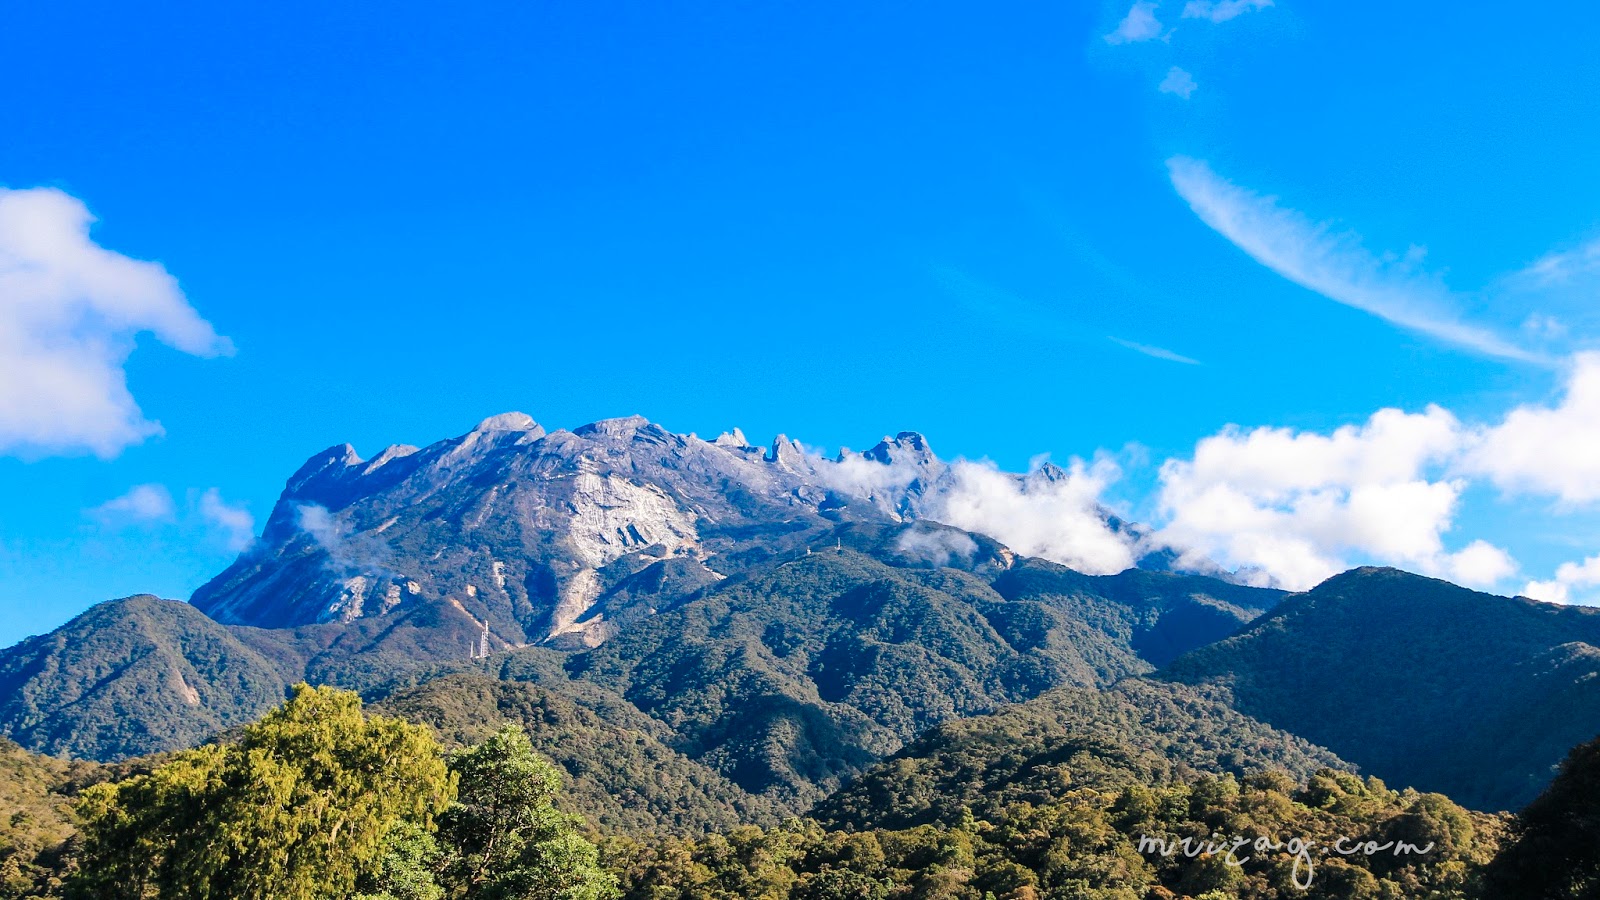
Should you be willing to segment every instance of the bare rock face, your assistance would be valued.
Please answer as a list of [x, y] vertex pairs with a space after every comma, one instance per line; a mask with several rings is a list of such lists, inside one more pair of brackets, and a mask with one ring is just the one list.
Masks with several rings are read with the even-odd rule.
[[[645, 609], [668, 601], [641, 590], [640, 573], [681, 560], [690, 568], [657, 580], [666, 590], [693, 589], [804, 544], [805, 538], [842, 522], [884, 520], [887, 508], [833, 475], [840, 465], [807, 453], [797, 443], [780, 438], [766, 455], [736, 432], [710, 442], [669, 432], [639, 417], [606, 420], [549, 434], [526, 414], [508, 413], [488, 418], [467, 434], [420, 449], [395, 445], [366, 461], [347, 444], [314, 455], [290, 478], [256, 545], [193, 596], [193, 604], [221, 622], [273, 627], [354, 620], [386, 613], [405, 604], [435, 603], [488, 623], [497, 642], [512, 646], [550, 640], [595, 643], [635, 604]], [[883, 468], [863, 456], [852, 464]]]

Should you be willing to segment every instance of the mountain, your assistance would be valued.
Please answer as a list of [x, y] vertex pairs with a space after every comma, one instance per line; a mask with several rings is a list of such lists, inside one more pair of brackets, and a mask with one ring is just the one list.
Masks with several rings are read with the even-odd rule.
[[278, 662], [254, 649], [189, 604], [142, 595], [101, 604], [49, 634], [33, 637], [0, 652], [0, 732], [31, 750], [106, 760], [194, 745], [222, 729], [250, 720], [282, 699], [290, 675]]
[[[1098, 685], [1150, 670], [1172, 653], [1226, 637], [1277, 601], [1280, 593], [1191, 576], [1130, 570], [1115, 576], [1087, 576], [1048, 562], [1018, 558], [994, 540], [923, 521], [908, 525], [851, 523], [819, 533], [817, 551], [746, 565], [738, 576], [695, 579], [700, 564], [680, 557], [657, 560], [616, 583], [612, 598], [678, 596], [674, 607], [640, 610], [629, 627], [596, 648], [562, 642], [510, 651], [550, 655], [575, 677], [613, 690], [674, 729], [694, 758], [703, 756], [750, 792], [791, 791], [786, 804], [808, 803], [842, 777], [935, 723], [1023, 699], [1058, 685]], [[361, 688], [374, 698], [429, 673], [456, 671], [481, 633], [451, 605], [423, 601], [359, 619], [272, 629], [218, 624], [187, 604], [136, 597], [100, 605], [52, 633], [0, 652], [0, 677], [10, 699], [0, 703], [0, 729], [30, 749], [110, 760], [194, 744], [267, 708], [299, 679]], [[739, 748], [764, 745], [775, 728], [784, 752], [821, 753], [813, 763], [759, 762]], [[929, 560], [923, 546], [961, 540], [972, 548], [961, 559]], [[793, 707], [769, 722], [736, 718], [768, 701]], [[822, 730], [786, 724], [791, 713]]]
[[[0, 674], [17, 698], [0, 706], [0, 730], [30, 749], [112, 759], [186, 745], [257, 713], [298, 680], [352, 687], [372, 697], [473, 658], [540, 647], [564, 653], [574, 677], [605, 685], [672, 729], [684, 751], [756, 795], [782, 794], [783, 806], [806, 805], [845, 776], [933, 724], [1028, 698], [1055, 686], [1107, 684], [1232, 633], [1283, 596], [1209, 577], [1137, 569], [1096, 577], [1020, 554], [993, 539], [936, 522], [961, 476], [912, 431], [828, 461], [781, 437], [763, 451], [735, 431], [711, 441], [670, 432], [635, 416], [549, 433], [524, 414], [508, 413], [426, 448], [393, 446], [364, 461], [347, 445], [317, 454], [290, 477], [258, 540], [180, 609], [122, 600], [95, 609], [52, 634], [0, 652]], [[1022, 477], [983, 470], [1011, 498], [1061, 491], [1068, 473], [1047, 464]], [[789, 706], [766, 720], [733, 721], [732, 697]], [[1138, 543], [1139, 527], [1092, 509], [1106, 530]]]
[[1238, 635], [1184, 655], [1164, 669], [1162, 677], [1191, 684], [1212, 684], [1228, 690], [1238, 710], [1326, 747], [1385, 780], [1443, 793], [1468, 806], [1481, 809], [1516, 809], [1534, 798], [1550, 779], [1569, 748], [1594, 736], [1600, 721], [1600, 610], [1481, 594], [1445, 582], [1389, 569], [1365, 568], [1339, 575], [1306, 593], [1289, 597]]
[[[823, 459], [780, 435], [766, 451], [752, 445], [736, 430], [710, 441], [672, 433], [639, 417], [606, 420], [551, 433], [520, 412], [490, 417], [467, 434], [420, 449], [396, 444], [365, 460], [348, 444], [314, 455], [288, 481], [254, 546], [195, 594], [191, 602], [219, 622], [275, 628], [359, 620], [429, 603], [476, 629], [487, 626], [493, 650], [544, 642], [593, 647], [634, 619], [715, 581], [800, 553], [840, 523], [894, 524], [938, 518], [959, 477], [914, 431], [887, 438], [865, 452]], [[1018, 495], [1059, 493], [1069, 473], [1047, 463], [1027, 475], [994, 475]], [[1099, 509], [1101, 524], [1137, 545], [1143, 530]], [[948, 546], [936, 543], [910, 548], [930, 557], [960, 557], [971, 545], [963, 538]], [[1168, 568], [1170, 553], [1146, 553], [1149, 567]]]
[[[895, 520], [897, 499], [835, 491], [832, 466], [780, 437], [766, 453], [734, 433], [710, 442], [669, 432], [638, 417], [608, 420], [550, 434], [524, 414], [510, 413], [490, 418], [465, 435], [421, 449], [395, 445], [364, 461], [346, 444], [315, 456], [290, 478], [253, 549], [195, 594], [192, 602], [220, 622], [275, 627], [354, 620], [421, 603], [441, 603], [475, 624], [488, 623], [491, 646], [500, 649], [563, 637], [576, 644], [597, 643], [633, 608], [648, 605], [654, 595], [638, 592], [636, 576], [655, 565], [667, 600], [678, 586], [690, 590], [797, 548], [842, 520]], [[918, 459], [936, 465], [920, 436], [907, 434], [881, 445], [853, 462], [889, 471], [888, 460]]]

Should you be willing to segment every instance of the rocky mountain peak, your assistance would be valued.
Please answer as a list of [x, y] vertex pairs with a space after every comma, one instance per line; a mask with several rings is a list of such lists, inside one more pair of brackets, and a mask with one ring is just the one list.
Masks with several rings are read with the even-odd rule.
[[654, 429], [665, 432], [640, 414], [631, 416], [603, 419], [575, 428], [572, 433], [581, 436], [629, 437], [643, 430]]
[[[477, 633], [487, 622], [494, 637], [511, 645], [549, 641], [598, 642], [641, 610], [656, 609], [669, 600], [640, 591], [639, 584], [696, 584], [729, 576], [787, 553], [803, 553], [810, 543], [845, 523], [890, 524], [938, 517], [940, 496], [959, 485], [920, 433], [903, 431], [862, 453], [842, 452], [838, 460], [826, 460], [781, 434], [764, 454], [736, 429], [709, 442], [671, 432], [640, 416], [606, 419], [549, 434], [528, 415], [512, 412], [490, 417], [465, 434], [418, 448], [395, 444], [366, 462], [346, 443], [316, 454], [291, 477], [257, 544], [193, 596], [194, 605], [225, 623], [276, 627], [361, 619], [430, 607]], [[680, 574], [670, 578], [646, 575], [660, 565]]]
[[710, 442], [715, 446], [740, 451], [745, 451], [758, 449], [747, 438], [740, 428], [736, 427], [730, 432], [725, 432]]
[[501, 432], [535, 432], [542, 437], [544, 430], [531, 416], [521, 412], [512, 411], [488, 417], [479, 423], [472, 431], [476, 433]]
[[938, 461], [922, 434], [904, 430], [892, 438], [886, 436], [876, 445], [863, 453], [865, 458], [890, 465], [907, 464], [919, 466], [927, 466]]

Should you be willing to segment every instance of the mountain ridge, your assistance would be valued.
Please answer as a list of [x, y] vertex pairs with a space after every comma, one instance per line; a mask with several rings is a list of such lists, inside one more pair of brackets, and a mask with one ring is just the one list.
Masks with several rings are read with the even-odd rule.
[[1448, 794], [1461, 803], [1483, 809], [1515, 808], [1536, 796], [1569, 748], [1594, 736], [1600, 712], [1600, 610], [1485, 594], [1392, 568], [1362, 567], [1336, 576], [1307, 592], [1290, 596], [1237, 635], [1183, 655], [1164, 668], [1159, 677], [1190, 684], [1212, 684], [1229, 690], [1239, 710], [1324, 746], [1381, 777]]

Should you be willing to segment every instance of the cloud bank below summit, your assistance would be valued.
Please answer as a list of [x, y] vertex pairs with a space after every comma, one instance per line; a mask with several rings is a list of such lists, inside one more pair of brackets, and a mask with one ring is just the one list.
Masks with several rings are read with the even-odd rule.
[[[1197, 442], [1191, 455], [1166, 459], [1157, 468], [1154, 490], [1131, 506], [1145, 511], [1151, 531], [1115, 528], [1107, 511], [1129, 518], [1110, 497], [1125, 490], [1124, 469], [1107, 453], [1019, 476], [985, 462], [955, 460], [921, 488], [917, 516], [993, 537], [1020, 553], [1049, 559], [1095, 575], [1121, 571], [1149, 552], [1176, 551], [1181, 566], [1205, 569], [1217, 563], [1253, 583], [1302, 590], [1357, 564], [1393, 565], [1484, 590], [1501, 590], [1559, 602], [1589, 602], [1600, 584], [1600, 556], [1562, 565], [1551, 579], [1525, 578], [1510, 551], [1480, 539], [1451, 540], [1466, 493], [1475, 486], [1491, 486], [1505, 499], [1531, 498], [1574, 511], [1600, 506], [1600, 461], [1583, 449], [1600, 445], [1600, 352], [1570, 359], [1562, 393], [1552, 403], [1515, 406], [1496, 421], [1472, 423], [1435, 404], [1415, 413], [1389, 407], [1326, 433], [1270, 426], [1225, 428]], [[818, 458], [819, 474], [839, 489], [870, 497], [905, 491], [928, 472], [917, 463], [844, 454], [837, 463]]]

